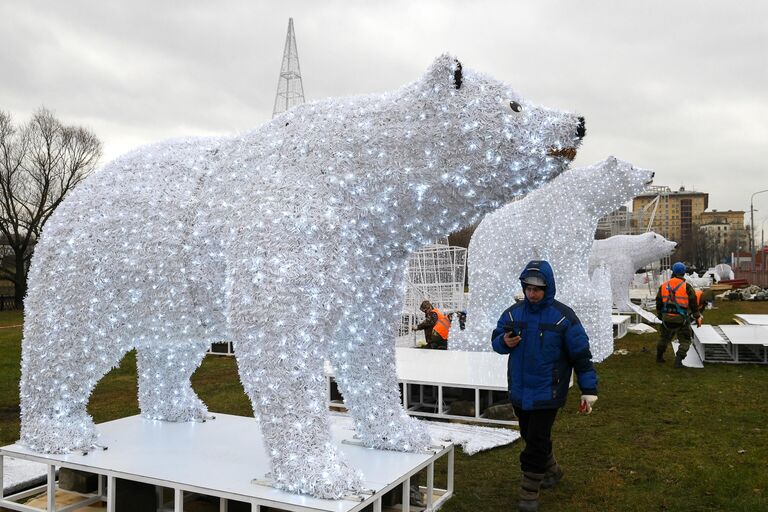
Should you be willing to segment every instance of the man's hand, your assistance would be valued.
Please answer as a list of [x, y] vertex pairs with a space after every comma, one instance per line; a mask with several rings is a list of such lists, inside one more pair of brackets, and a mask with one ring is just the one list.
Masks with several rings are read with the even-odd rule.
[[595, 395], [581, 395], [581, 399], [579, 407], [579, 412], [582, 413], [589, 414], [592, 412], [592, 408], [593, 404], [597, 401], [598, 397]]
[[702, 325], [702, 317], [700, 316], [696, 318], [696, 322], [697, 328], [700, 328]]
[[503, 338], [505, 345], [509, 348], [513, 348], [517, 346], [520, 342], [521, 338], [520, 336], [515, 334], [515, 333], [511, 331], [505, 333]]

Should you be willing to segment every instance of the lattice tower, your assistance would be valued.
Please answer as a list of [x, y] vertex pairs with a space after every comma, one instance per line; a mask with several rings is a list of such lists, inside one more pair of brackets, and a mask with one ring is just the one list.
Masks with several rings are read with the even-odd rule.
[[279, 78], [277, 92], [273, 110], [273, 118], [279, 114], [305, 102], [303, 86], [298, 57], [294, 28], [293, 23], [293, 19], [289, 18], [288, 28]]

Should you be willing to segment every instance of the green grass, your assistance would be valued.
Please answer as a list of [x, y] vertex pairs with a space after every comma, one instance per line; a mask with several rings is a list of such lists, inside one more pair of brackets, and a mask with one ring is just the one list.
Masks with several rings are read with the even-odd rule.
[[[630, 354], [613, 356], [597, 366], [600, 377], [600, 396], [592, 416], [577, 415], [578, 389], [573, 390], [554, 427], [554, 449], [567, 474], [556, 489], [542, 492], [541, 511], [768, 511], [768, 366], [709, 364], [702, 370], [672, 370], [672, 352], [667, 352], [668, 363], [662, 366], [654, 363], [656, 335], [628, 335], [615, 344]], [[515, 510], [520, 473], [518, 464], [521, 442], [468, 457], [457, 448], [455, 472], [455, 495], [443, 508], [446, 512]], [[193, 386], [212, 411], [250, 416], [252, 410], [238, 379], [235, 359], [223, 357], [207, 357], [193, 377]], [[17, 440], [19, 428], [18, 391], [21, 327], [0, 328], [0, 446]], [[137, 413], [135, 352], [131, 353], [98, 384], [88, 407], [97, 423]], [[718, 302], [717, 309], [706, 312], [705, 323], [733, 323], [733, 313], [768, 313], [768, 303]], [[20, 324], [20, 314], [0, 311], [0, 327]]]

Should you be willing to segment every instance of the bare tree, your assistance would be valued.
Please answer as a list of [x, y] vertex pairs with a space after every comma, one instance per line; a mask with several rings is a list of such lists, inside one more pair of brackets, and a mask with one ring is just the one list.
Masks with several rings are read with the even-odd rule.
[[9, 256], [0, 267], [0, 277], [13, 281], [16, 307], [22, 307], [27, 287], [27, 275], [35, 244], [47, 220], [66, 195], [94, 169], [102, 151], [102, 142], [90, 131], [81, 127], [65, 126], [47, 109], [41, 108], [33, 116], [27, 125], [15, 129], [10, 115], [0, 109], [0, 233]]

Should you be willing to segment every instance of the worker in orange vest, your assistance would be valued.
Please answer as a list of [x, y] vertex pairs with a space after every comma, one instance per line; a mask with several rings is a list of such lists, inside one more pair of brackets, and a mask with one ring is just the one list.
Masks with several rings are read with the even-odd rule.
[[676, 262], [672, 267], [672, 278], [660, 286], [656, 298], [657, 315], [662, 319], [660, 339], [657, 345], [656, 363], [665, 363], [663, 356], [668, 344], [677, 336], [679, 342], [679, 346], [674, 363], [674, 368], [683, 368], [682, 362], [691, 346], [693, 334], [690, 323], [694, 318], [698, 327], [702, 326], [697, 298], [693, 287], [684, 280], [686, 268], [682, 262]]
[[424, 300], [421, 304], [420, 309], [425, 315], [426, 319], [416, 326], [413, 330], [424, 330], [427, 348], [434, 349], [440, 349], [447, 350], [448, 335], [451, 324], [450, 319], [438, 309], [433, 307], [429, 300]]
[[697, 308], [701, 316], [702, 314], [703, 316], [703, 311], [705, 310], [706, 304], [703, 297], [703, 291], [699, 289], [695, 290]]

